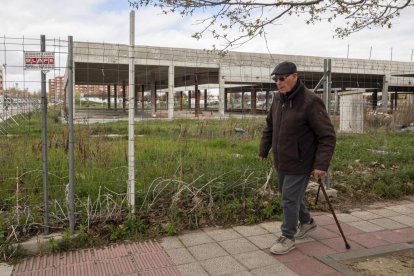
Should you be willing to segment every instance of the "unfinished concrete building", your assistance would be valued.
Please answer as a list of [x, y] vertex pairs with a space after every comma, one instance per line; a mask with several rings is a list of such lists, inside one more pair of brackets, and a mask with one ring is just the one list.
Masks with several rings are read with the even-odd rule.
[[[230, 52], [223, 57], [203, 50], [141, 46], [135, 46], [135, 97], [137, 113], [146, 111], [155, 117], [159, 109], [164, 108], [169, 119], [176, 118], [177, 111], [186, 110], [193, 110], [196, 117], [204, 110], [213, 110], [218, 112], [219, 116], [223, 116], [228, 112], [247, 112], [251, 114], [266, 111], [270, 104], [270, 92], [276, 90], [275, 84], [270, 77], [271, 72], [277, 63], [287, 60], [297, 63], [299, 76], [310, 89], [317, 86], [324, 74], [324, 57]], [[346, 91], [359, 91], [372, 93], [373, 105], [376, 106], [378, 101], [378, 93], [382, 94], [383, 109], [387, 111], [387, 105], [397, 106], [397, 94], [410, 94], [414, 92], [414, 64], [409, 62], [331, 58], [331, 80], [329, 89], [332, 99]], [[105, 85], [107, 89], [107, 104], [105, 108], [109, 110], [125, 110], [125, 103], [128, 93], [128, 45], [85, 42], [74, 42], [74, 85]], [[241, 105], [233, 109], [229, 102], [234, 94], [241, 94]], [[209, 101], [207, 93], [211, 90], [217, 91], [217, 104], [214, 99]], [[110, 97], [116, 97], [111, 106]], [[119, 107], [123, 102], [123, 109]]]

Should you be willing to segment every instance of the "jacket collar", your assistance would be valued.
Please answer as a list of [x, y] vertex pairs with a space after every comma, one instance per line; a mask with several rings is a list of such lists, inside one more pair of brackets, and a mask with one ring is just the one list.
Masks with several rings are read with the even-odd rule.
[[300, 81], [299, 77], [295, 85], [289, 93], [283, 94], [279, 92], [278, 95], [278, 100], [282, 101], [283, 103], [290, 102], [290, 104], [297, 95], [303, 90], [304, 86], [301, 80]]

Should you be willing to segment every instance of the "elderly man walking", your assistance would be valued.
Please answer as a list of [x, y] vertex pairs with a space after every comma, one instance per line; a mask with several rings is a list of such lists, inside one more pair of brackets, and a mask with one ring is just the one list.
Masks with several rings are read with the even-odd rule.
[[264, 161], [272, 148], [274, 165], [278, 174], [279, 184], [279, 190], [282, 196], [283, 220], [281, 227], [281, 235], [270, 249], [272, 254], [285, 254], [295, 248], [295, 239], [303, 238], [308, 233], [316, 228], [316, 224], [304, 204], [304, 196], [312, 171], [316, 179], [326, 174], [335, 148], [336, 138], [334, 129], [321, 99], [315, 94], [304, 86], [303, 82], [297, 77], [297, 68], [294, 63], [286, 61], [277, 65], [271, 75], [277, 86], [279, 93], [275, 94], [271, 108], [266, 119], [266, 126], [263, 132], [260, 144], [259, 159]]

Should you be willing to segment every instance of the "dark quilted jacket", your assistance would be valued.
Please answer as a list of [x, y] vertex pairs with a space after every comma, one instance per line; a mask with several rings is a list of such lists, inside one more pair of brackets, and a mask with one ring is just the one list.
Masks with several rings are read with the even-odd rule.
[[335, 131], [321, 99], [307, 88], [298, 79], [298, 83], [287, 98], [279, 93], [275, 94], [272, 105], [266, 120], [267, 125], [264, 129], [260, 144], [259, 156], [266, 157], [272, 148], [275, 166], [278, 172], [289, 175], [304, 174], [309, 173], [315, 169], [326, 171], [334, 152], [336, 141]]

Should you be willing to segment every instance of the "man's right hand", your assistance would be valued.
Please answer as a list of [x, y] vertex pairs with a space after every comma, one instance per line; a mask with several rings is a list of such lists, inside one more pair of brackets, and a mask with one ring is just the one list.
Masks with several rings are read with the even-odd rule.
[[326, 174], [326, 171], [322, 171], [322, 170], [315, 169], [313, 173], [315, 179], [317, 180]]
[[266, 160], [266, 157], [260, 156], [258, 156], [259, 161], [263, 161]]

